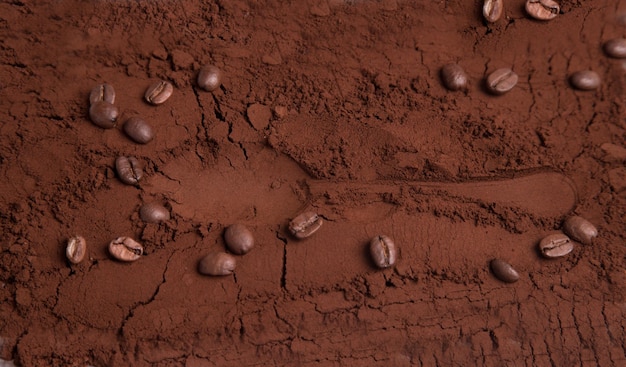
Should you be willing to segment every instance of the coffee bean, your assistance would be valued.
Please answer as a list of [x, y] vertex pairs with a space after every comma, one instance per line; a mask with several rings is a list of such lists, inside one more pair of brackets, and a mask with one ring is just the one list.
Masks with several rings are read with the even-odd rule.
[[626, 58], [626, 38], [617, 38], [606, 41], [604, 45], [604, 50], [607, 56], [614, 58]]
[[222, 80], [222, 73], [220, 69], [212, 65], [207, 65], [200, 70], [197, 79], [198, 86], [207, 91], [211, 92], [215, 90], [220, 87]]
[[597, 89], [600, 86], [601, 82], [600, 76], [595, 72], [590, 70], [584, 70], [582, 71], [578, 71], [571, 75], [570, 80], [571, 85], [575, 88], [581, 90], [585, 90], [585, 91]]
[[254, 246], [254, 238], [252, 233], [245, 225], [241, 224], [233, 224], [226, 228], [224, 234], [224, 238], [226, 245], [230, 251], [238, 255], [242, 255], [250, 251]]
[[396, 261], [397, 257], [397, 250], [395, 244], [392, 239], [385, 235], [380, 235], [373, 238], [370, 243], [370, 253], [373, 260], [374, 264], [380, 268], [387, 268], [394, 265]]
[[236, 261], [235, 257], [229, 254], [225, 253], [215, 252], [207, 255], [201, 259], [198, 265], [198, 270], [201, 274], [215, 276], [219, 276], [228, 275], [232, 274], [235, 269], [236, 265]]
[[569, 236], [574, 240], [587, 245], [592, 243], [592, 241], [598, 234], [597, 228], [591, 223], [587, 220], [579, 216], [571, 216], [565, 220], [562, 228], [563, 232]]
[[154, 105], [158, 105], [163, 103], [172, 95], [173, 91], [173, 85], [167, 81], [161, 80], [154, 83], [148, 87], [145, 93], [145, 98], [147, 102]]
[[115, 127], [119, 113], [119, 111], [117, 107], [110, 103], [105, 101], [100, 101], [92, 104], [89, 109], [89, 115], [92, 122], [99, 127], [107, 129]]
[[115, 165], [118, 176], [123, 183], [130, 185], [136, 185], [143, 176], [143, 170], [137, 158], [133, 157], [120, 156], [116, 160]]
[[550, 20], [555, 18], [560, 12], [560, 8], [559, 4], [552, 0], [527, 0], [525, 5], [525, 9], [528, 14], [532, 17], [539, 20]]
[[467, 88], [468, 82], [468, 77], [464, 70], [457, 64], [448, 64], [443, 67], [440, 72], [440, 75], [443, 83], [446, 88], [452, 91], [462, 90]]
[[322, 226], [323, 222], [322, 218], [315, 213], [310, 211], [308, 211], [300, 214], [291, 220], [289, 224], [289, 230], [293, 236], [299, 239], [302, 239], [310, 236], [318, 230]]
[[111, 85], [104, 83], [106, 84], [101, 84], [93, 88], [90, 93], [89, 99], [91, 105], [97, 102], [104, 101], [113, 104], [115, 100], [115, 93], [114, 89]]
[[139, 211], [140, 218], [145, 222], [150, 223], [160, 223], [158, 222], [166, 221], [170, 219], [170, 214], [169, 210], [159, 203], [155, 202], [143, 204]]
[[547, 258], [555, 258], [564, 256], [568, 254], [572, 251], [574, 247], [574, 243], [565, 234], [561, 233], [558, 233], [549, 235], [542, 239], [539, 243], [539, 249], [542, 255]]
[[66, 248], [66, 254], [67, 258], [71, 263], [76, 264], [80, 263], [83, 259], [86, 253], [86, 240], [81, 236], [76, 236], [69, 239]]
[[123, 128], [125, 132], [130, 138], [136, 142], [141, 144], [145, 144], [151, 141], [154, 137], [154, 132], [152, 128], [146, 121], [139, 117], [130, 117], [124, 124]]
[[518, 80], [518, 75], [510, 69], [506, 68], [501, 68], [491, 73], [487, 78], [486, 82], [486, 86], [489, 91], [494, 94], [500, 95], [505, 93], [509, 91], [517, 84]]
[[496, 22], [501, 17], [503, 10], [503, 0], [485, 0], [483, 6], [483, 14], [485, 19], [489, 22]]
[[128, 262], [135, 261], [139, 259], [143, 253], [143, 248], [141, 244], [132, 239], [128, 237], [119, 237], [109, 243], [109, 253], [116, 259], [122, 261]]
[[493, 273], [498, 279], [504, 282], [511, 283], [516, 282], [519, 278], [519, 274], [511, 265], [504, 261], [500, 259], [494, 259], [490, 262], [490, 266]]

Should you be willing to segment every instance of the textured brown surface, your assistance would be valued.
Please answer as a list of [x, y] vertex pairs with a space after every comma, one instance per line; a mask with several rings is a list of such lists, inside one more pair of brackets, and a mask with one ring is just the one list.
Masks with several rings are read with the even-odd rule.
[[[241, 366], [245, 365], [466, 366], [470, 360], [485, 366], [626, 366], [626, 119], [624, 62], [603, 56], [602, 42], [626, 35], [626, 27], [615, 19], [626, 10], [624, 0], [560, 1], [562, 12], [551, 22], [532, 21], [524, 12], [524, 0], [506, 1], [503, 19], [486, 26], [479, 1], [352, 1], [330, 0], [284, 1], [10, 1], [0, 3], [0, 338], [0, 358], [26, 366]], [[238, 259], [235, 275], [215, 278], [198, 274], [197, 261], [211, 251], [224, 251], [223, 229], [233, 223], [244, 223], [255, 235], [256, 248]], [[598, 226], [599, 235], [592, 245], [578, 245], [565, 259], [545, 260], [535, 248], [540, 238], [559, 229], [564, 218], [574, 212]], [[122, 118], [115, 129], [102, 130], [88, 120], [88, 92], [100, 82], [114, 85]], [[400, 250], [396, 268], [377, 271], [368, 256], [368, 240], [379, 234], [391, 236]], [[288, 235], [287, 223], [302, 210], [316, 210], [326, 221], [314, 236], [298, 242]], [[145, 255], [134, 263], [118, 263], [107, 254], [107, 243], [120, 236], [131, 236], [144, 245]], [[482, 80], [490, 72], [506, 66], [519, 74], [518, 86], [498, 98], [485, 93]], [[135, 155], [145, 166], [145, 177], [137, 187], [125, 185], [115, 176], [114, 161], [119, 155]], [[471, 78], [467, 92], [447, 92], [439, 79], [439, 67], [458, 62]], [[124, 135], [121, 122], [138, 114], [153, 126], [155, 139], [142, 146]], [[223, 87], [211, 94], [195, 86], [196, 71], [210, 62], [224, 71]], [[157, 79], [171, 80], [176, 90], [165, 104], [152, 107], [142, 100], [146, 88]], [[597, 91], [574, 91], [568, 83], [568, 75], [583, 68], [597, 71], [604, 82]], [[159, 224], [141, 222], [138, 208], [152, 201], [171, 209], [172, 219]], [[500, 283], [489, 271], [489, 260], [501, 257], [521, 274], [515, 284]], [[78, 234], [87, 238], [87, 258], [74, 266], [65, 259], [65, 241]]]

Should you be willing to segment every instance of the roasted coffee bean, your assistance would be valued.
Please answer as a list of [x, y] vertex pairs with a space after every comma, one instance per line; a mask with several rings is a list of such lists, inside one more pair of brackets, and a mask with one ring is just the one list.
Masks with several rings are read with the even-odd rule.
[[552, 0], [527, 0], [525, 6], [526, 12], [532, 17], [539, 20], [550, 20], [555, 18], [559, 14], [560, 10], [559, 4]]
[[392, 266], [395, 264], [397, 257], [397, 251], [396, 246], [392, 239], [385, 235], [380, 235], [373, 238], [370, 243], [370, 253], [374, 264], [380, 268], [387, 268]]
[[115, 100], [115, 92], [113, 87], [109, 84], [101, 84], [93, 88], [90, 93], [89, 99], [91, 105], [97, 102], [104, 101], [113, 104]]
[[587, 220], [579, 216], [571, 216], [565, 220], [562, 229], [564, 233], [574, 240], [587, 245], [592, 243], [592, 241], [598, 234], [597, 228], [591, 223]]
[[440, 72], [440, 75], [443, 83], [446, 88], [452, 91], [462, 90], [467, 88], [468, 82], [468, 77], [464, 70], [457, 64], [448, 64], [443, 67]]
[[115, 127], [119, 113], [119, 111], [117, 107], [110, 103], [105, 101], [100, 101], [92, 104], [89, 109], [89, 115], [92, 122], [99, 127], [107, 129]]
[[170, 214], [169, 210], [159, 203], [155, 202], [143, 204], [139, 211], [140, 218], [145, 222], [152, 223], [158, 223], [164, 221], [170, 220]]
[[485, 0], [483, 6], [483, 15], [485, 19], [489, 22], [496, 22], [501, 16], [503, 12], [503, 0]]
[[66, 254], [67, 258], [71, 263], [76, 264], [80, 263], [83, 260], [86, 253], [86, 240], [81, 236], [76, 236], [69, 239], [66, 248]]
[[517, 84], [518, 80], [518, 75], [510, 69], [506, 68], [501, 68], [491, 73], [487, 78], [486, 82], [486, 86], [489, 91], [494, 94], [500, 95], [505, 93], [509, 91]]
[[211, 92], [219, 88], [221, 84], [222, 80], [222, 73], [220, 69], [212, 65], [207, 65], [200, 70], [197, 79], [198, 86], [207, 91]]
[[137, 158], [133, 157], [120, 156], [116, 160], [115, 165], [118, 176], [123, 183], [130, 185], [136, 185], [143, 176], [143, 171], [142, 167]]
[[322, 226], [323, 222], [322, 218], [315, 213], [310, 211], [308, 211], [300, 214], [291, 220], [289, 224], [289, 230], [293, 236], [299, 239], [302, 239], [310, 236], [318, 230]]
[[574, 249], [574, 244], [569, 237], [562, 233], [557, 233], [549, 235], [542, 239], [539, 243], [539, 249], [542, 255], [547, 258], [555, 258], [564, 256], [570, 253]]
[[227, 253], [215, 252], [207, 255], [199, 261], [198, 267], [198, 271], [202, 274], [206, 275], [217, 276], [229, 275], [233, 273], [235, 269], [236, 265], [236, 261], [235, 257]]
[[239, 255], [242, 255], [250, 251], [254, 246], [254, 238], [252, 233], [245, 225], [241, 224], [233, 224], [226, 228], [224, 234], [224, 238], [227, 248], [232, 252]]
[[626, 38], [615, 38], [617, 39], [612, 39], [606, 42], [605, 43], [603, 48], [607, 56], [614, 58], [626, 58]]
[[154, 83], [148, 87], [145, 93], [145, 98], [147, 102], [154, 105], [158, 105], [164, 103], [172, 95], [173, 91], [173, 85], [167, 81], [161, 80]]
[[585, 91], [597, 89], [600, 86], [601, 82], [600, 76], [595, 72], [590, 70], [584, 70], [582, 71], [578, 71], [571, 75], [570, 80], [571, 85], [575, 88], [581, 90], [585, 90]]
[[519, 278], [519, 274], [511, 265], [504, 261], [500, 259], [494, 259], [490, 262], [490, 266], [493, 273], [498, 279], [505, 282], [510, 283], [516, 282]]
[[151, 141], [154, 137], [154, 132], [152, 128], [146, 121], [139, 117], [130, 117], [124, 124], [123, 128], [125, 132], [130, 138], [136, 142], [141, 144], [145, 144]]
[[128, 262], [135, 261], [139, 259], [143, 253], [143, 248], [141, 244], [132, 239], [128, 237], [119, 237], [109, 243], [109, 253], [116, 259], [122, 261]]

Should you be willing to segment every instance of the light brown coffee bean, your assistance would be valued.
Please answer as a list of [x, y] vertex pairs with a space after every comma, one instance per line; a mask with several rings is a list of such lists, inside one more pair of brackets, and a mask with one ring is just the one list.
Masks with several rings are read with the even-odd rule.
[[494, 275], [500, 280], [504, 282], [511, 283], [515, 282], [519, 280], [519, 274], [511, 265], [504, 261], [500, 259], [493, 259], [490, 263], [490, 267]]
[[89, 109], [89, 115], [92, 122], [96, 125], [102, 128], [109, 129], [115, 127], [119, 113], [118, 108], [112, 104], [104, 101], [100, 101], [92, 104]]
[[506, 68], [502, 68], [496, 70], [489, 75], [486, 80], [486, 87], [488, 90], [490, 92], [497, 95], [501, 95], [509, 91], [517, 84], [518, 80], [518, 75], [510, 69]]
[[565, 234], [561, 233], [556, 233], [547, 236], [542, 239], [539, 243], [539, 248], [540, 252], [544, 257], [549, 258], [555, 258], [564, 256], [568, 254], [572, 251], [574, 247], [574, 243]]
[[145, 222], [150, 223], [158, 223], [164, 221], [170, 220], [170, 211], [164, 206], [157, 202], [152, 202], [142, 205], [139, 211], [140, 218]]
[[121, 156], [116, 159], [115, 165], [117, 173], [120, 180], [124, 183], [130, 185], [136, 185], [143, 176], [143, 171], [142, 167], [137, 158], [131, 156], [127, 157], [125, 156]]
[[310, 236], [318, 230], [322, 226], [323, 222], [322, 218], [315, 213], [310, 211], [308, 211], [300, 214], [291, 220], [289, 224], [289, 230], [293, 236], [299, 239], [302, 239]]
[[158, 105], [164, 103], [168, 99], [169, 99], [173, 92], [173, 85], [167, 81], [161, 80], [154, 83], [148, 87], [145, 93], [145, 100], [149, 103], [154, 105]]
[[392, 266], [395, 264], [397, 257], [397, 251], [395, 243], [392, 239], [385, 235], [380, 235], [375, 237], [371, 240], [369, 248], [372, 259], [375, 265], [380, 268], [387, 268]]
[[207, 65], [200, 70], [197, 79], [198, 86], [207, 91], [211, 92], [219, 88], [222, 82], [222, 73], [220, 69], [215, 66], [211, 65]]
[[617, 38], [609, 40], [604, 44], [603, 48], [607, 56], [614, 58], [626, 58], [626, 38]]
[[220, 252], [215, 252], [207, 255], [200, 260], [198, 266], [198, 270], [201, 274], [214, 276], [218, 276], [229, 275], [233, 273], [235, 269], [236, 265], [236, 261], [235, 257], [229, 254]]
[[579, 242], [583, 244], [591, 244], [593, 240], [598, 234], [597, 228], [593, 224], [587, 220], [579, 216], [572, 216], [567, 218], [563, 224], [562, 231], [569, 236], [574, 240]]
[[463, 90], [467, 88], [468, 84], [468, 77], [464, 70], [457, 64], [448, 64], [441, 68], [440, 76], [445, 87], [450, 90], [453, 91]]
[[571, 85], [575, 88], [581, 90], [587, 91], [596, 89], [600, 86], [601, 82], [600, 76], [596, 72], [589, 70], [585, 70], [579, 71], [571, 75], [570, 80]]
[[123, 128], [125, 133], [134, 141], [141, 144], [145, 144], [151, 141], [154, 137], [154, 132], [152, 128], [146, 121], [139, 117], [134, 116], [128, 119], [124, 124]]
[[111, 255], [116, 259], [121, 261], [130, 262], [135, 261], [139, 259], [143, 253], [143, 246], [134, 240], [128, 237], [118, 237], [118, 238], [110, 242], [108, 248]]
[[483, 6], [483, 16], [487, 21], [492, 23], [498, 21], [501, 16], [503, 12], [503, 0], [485, 0]]
[[69, 261], [74, 264], [78, 264], [84, 259], [86, 252], [86, 240], [81, 236], [76, 236], [69, 239], [66, 248], [66, 256]]
[[115, 92], [113, 87], [109, 84], [104, 83], [97, 86], [92, 89], [89, 96], [90, 104], [93, 104], [97, 102], [104, 101], [114, 105], [115, 97]]
[[224, 238], [227, 248], [232, 252], [236, 254], [241, 255], [245, 254], [251, 250], [254, 246], [254, 237], [252, 233], [245, 225], [241, 224], [232, 224], [226, 228], [224, 234]]
[[559, 4], [552, 0], [527, 0], [525, 5], [525, 9], [528, 14], [532, 17], [539, 20], [550, 20], [555, 18], [560, 12], [560, 8]]

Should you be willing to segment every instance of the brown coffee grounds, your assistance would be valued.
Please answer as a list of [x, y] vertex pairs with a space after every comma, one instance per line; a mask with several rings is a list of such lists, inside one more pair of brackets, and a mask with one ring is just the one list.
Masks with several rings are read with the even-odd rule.
[[[450, 366], [474, 364], [485, 366], [621, 366], [626, 364], [626, 169], [625, 61], [604, 56], [604, 41], [626, 36], [624, 1], [560, 1], [561, 11], [555, 19], [542, 22], [525, 15], [523, 0], [506, 1], [502, 18], [493, 24], [482, 19], [482, 1], [329, 0], [283, 1], [10, 1], [0, 4], [0, 216], [0, 359], [22, 366], [244, 366], [252, 365], [351, 366]], [[238, 259], [234, 276], [210, 277], [198, 274], [198, 261], [212, 251], [225, 251], [223, 229], [240, 222], [254, 233], [256, 247]], [[557, 231], [569, 214], [581, 215], [599, 228], [592, 245], [578, 245], [565, 258], [543, 259], [536, 248], [540, 239]], [[102, 130], [88, 119], [89, 93], [100, 82], [114, 85], [120, 116], [116, 128]], [[399, 247], [394, 268], [378, 270], [369, 256], [368, 241], [384, 233]], [[312, 237], [296, 241], [287, 230], [289, 220], [307, 209], [319, 213], [325, 223]], [[143, 244], [145, 254], [133, 264], [115, 261], [107, 251], [109, 241], [126, 235]], [[484, 77], [499, 68], [510, 68], [520, 77], [515, 87], [500, 97], [485, 92]], [[144, 166], [144, 177], [137, 186], [122, 184], [113, 166], [118, 156], [135, 156]], [[153, 127], [155, 138], [143, 146], [132, 141], [122, 130], [123, 121], [138, 115]], [[457, 62], [470, 78], [466, 91], [448, 91], [440, 81], [441, 66]], [[197, 71], [209, 63], [223, 70], [222, 86], [211, 94], [196, 86]], [[161, 79], [172, 82], [175, 91], [163, 105], [150, 106], [143, 99], [147, 86]], [[577, 91], [568, 82], [571, 73], [593, 69], [603, 81], [596, 91]], [[144, 223], [138, 214], [143, 203], [164, 203], [172, 218], [161, 223]], [[513, 285], [501, 282], [489, 271], [489, 262], [496, 257], [512, 265], [521, 276]], [[75, 266], [65, 258], [65, 244], [76, 234], [87, 239], [87, 257]]]

